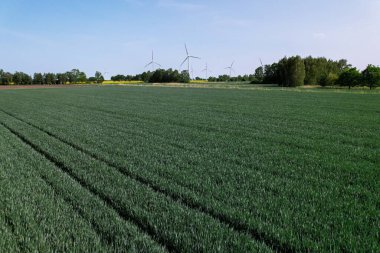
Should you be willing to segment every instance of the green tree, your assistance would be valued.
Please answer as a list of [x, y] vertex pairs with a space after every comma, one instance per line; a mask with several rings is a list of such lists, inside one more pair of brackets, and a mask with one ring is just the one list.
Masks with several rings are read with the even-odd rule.
[[95, 82], [99, 84], [99, 83], [103, 83], [104, 82], [104, 78], [101, 72], [97, 71], [96, 70], [95, 77]]
[[56, 75], [57, 83], [58, 84], [63, 85], [67, 83], [69, 80], [67, 73], [59, 73]]
[[340, 73], [348, 67], [351, 66], [347, 64], [347, 60], [343, 59], [338, 61], [329, 60], [323, 57], [315, 58], [310, 56], [304, 59], [306, 76], [305, 77], [305, 84], [312, 85], [325, 85], [320, 82], [326, 81], [326, 77], [327, 77], [331, 74], [339, 75]]
[[304, 84], [311, 85], [317, 85], [321, 70], [321, 65], [323, 64], [317, 64], [323, 62], [320, 58], [318, 62], [318, 60], [310, 56], [304, 59], [305, 69], [305, 80]]
[[83, 72], [79, 72], [79, 74], [77, 80], [81, 83], [86, 83], [87, 81], [87, 77], [85, 73]]
[[75, 84], [79, 82], [80, 73], [82, 73], [77, 69], [72, 69], [72, 70], [66, 73], [68, 80], [70, 84]]
[[21, 72], [15, 72], [13, 75], [13, 81], [15, 85], [27, 85], [32, 84], [32, 79], [28, 74]]
[[44, 76], [44, 84], [49, 85], [51, 85], [56, 84], [56, 75], [53, 73], [45, 73]]
[[44, 84], [44, 79], [42, 74], [40, 73], [34, 73], [33, 80], [33, 84], [42, 84], [40, 85]]
[[337, 74], [329, 73], [328, 75], [324, 75], [320, 80], [319, 83], [320, 85], [325, 87], [326, 86], [332, 86], [336, 85], [337, 81], [338, 81], [339, 77]]
[[182, 71], [179, 76], [179, 82], [184, 83], [190, 83], [190, 76], [188, 72], [189, 71]]
[[304, 84], [305, 76], [306, 74], [305, 69], [305, 65], [303, 60], [300, 56], [296, 56], [294, 57], [286, 58], [286, 57], [282, 59], [279, 63], [279, 67], [280, 85], [286, 87], [292, 87], [303, 86]]
[[[257, 68], [256, 68], [254, 76], [256, 81], [259, 82], [263, 82], [264, 80], [265, 75], [264, 70], [265, 69], [261, 66]], [[254, 80], [249, 80], [252, 81]]]
[[368, 65], [366, 69], [362, 72], [363, 83], [368, 86], [370, 87], [370, 89], [380, 86], [380, 67], [372, 65]]
[[270, 84], [280, 84], [279, 68], [279, 64], [278, 63], [274, 63], [270, 65], [265, 65], [264, 78], [264, 79], [263, 83]]
[[355, 68], [348, 68], [341, 73], [337, 81], [337, 83], [341, 86], [348, 86], [350, 90], [351, 88], [359, 85], [362, 80], [362, 76], [360, 72]]
[[1, 75], [0, 80], [1, 85], [10, 85], [13, 81], [13, 75], [11, 73], [7, 72], [3, 72]]
[[88, 82], [92, 84], [93, 83], [97, 83], [96, 78], [94, 77], [89, 77], [88, 80]]

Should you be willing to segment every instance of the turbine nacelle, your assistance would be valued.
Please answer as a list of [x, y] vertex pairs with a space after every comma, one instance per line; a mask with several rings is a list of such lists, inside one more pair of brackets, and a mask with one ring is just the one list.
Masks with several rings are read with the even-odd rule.
[[187, 71], [189, 75], [190, 73], [190, 59], [201, 59], [200, 57], [189, 55], [189, 53], [186, 43], [185, 45], [186, 57], [183, 61], [180, 66], [182, 69], [182, 66], [187, 62], [188, 64], [188, 66]]

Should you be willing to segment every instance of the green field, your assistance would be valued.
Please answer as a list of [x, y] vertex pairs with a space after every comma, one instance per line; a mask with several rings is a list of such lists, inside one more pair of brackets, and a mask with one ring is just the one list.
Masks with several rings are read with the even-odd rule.
[[380, 94], [347, 92], [262, 89], [250, 90], [228, 89], [201, 89], [138, 87], [87, 87], [81, 88], [19, 90], [0, 90], [0, 252], [276, 252], [380, 252]]

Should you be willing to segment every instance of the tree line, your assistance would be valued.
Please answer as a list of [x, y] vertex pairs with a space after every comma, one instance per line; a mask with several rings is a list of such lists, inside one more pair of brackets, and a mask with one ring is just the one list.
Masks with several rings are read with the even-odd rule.
[[[235, 77], [234, 77], [227, 75], [220, 75], [217, 77], [212, 77], [212, 76], [207, 79], [208, 82], [257, 82], [257, 79], [255, 75], [253, 74], [249, 74], [251, 75], [239, 75]], [[197, 76], [196, 80], [202, 80], [202, 78], [198, 77]]]
[[[350, 88], [357, 86], [367, 86], [373, 88], [380, 86], [380, 67], [372, 65], [368, 65], [366, 69], [361, 71], [351, 65], [344, 59], [336, 61], [324, 58], [325, 57], [314, 58], [310, 56], [305, 58], [298, 56], [286, 57], [275, 63], [259, 67], [255, 70], [254, 74], [233, 77], [226, 75], [221, 75], [217, 77], [208, 77], [208, 82], [250, 82], [253, 84], [277, 84], [284, 87], [293, 87], [307, 85], [334, 86], [346, 86]], [[94, 76], [88, 78], [86, 74], [80, 70], [76, 69], [63, 73], [36, 73], [32, 76], [22, 72], [9, 73], [0, 69], [0, 85], [28, 85], [30, 84], [43, 85], [76, 84], [81, 83], [102, 83], [104, 78], [101, 72], [97, 71]], [[187, 71], [181, 71], [170, 69], [156, 69], [158, 70], [145, 72], [135, 75], [120, 75], [112, 76], [111, 80], [116, 82], [121, 81], [140, 81], [150, 83], [168, 83], [172, 82], [185, 83], [189, 83], [191, 78]], [[198, 76], [195, 80], [204, 80]]]
[[142, 74], [134, 75], [120, 75], [112, 76], [111, 79], [113, 81], [140, 81], [148, 83], [188, 83], [190, 82], [190, 76], [188, 72], [186, 71], [179, 72], [178, 70], [168, 69], [166, 70], [162, 69], [158, 69], [154, 71], [143, 72]]
[[105, 80], [101, 72], [97, 71], [93, 77], [88, 78], [86, 74], [78, 69], [74, 69], [70, 71], [63, 73], [36, 73], [32, 76], [22, 72], [16, 72], [14, 73], [6, 72], [0, 69], [0, 85], [33, 85], [31, 84], [40, 85], [60, 85], [67, 84], [90, 83], [101, 83]]
[[[116, 82], [119, 81], [142, 81], [148, 83], [160, 83], [175, 82], [186, 83], [190, 82], [190, 77], [187, 71], [178, 72], [177, 70], [168, 69], [168, 70], [159, 69], [155, 71], [142, 72], [142, 74], [134, 75], [116, 75], [111, 77], [111, 80]], [[209, 82], [249, 82], [257, 80], [254, 74], [249, 75], [240, 75], [235, 77], [231, 77], [227, 75], [221, 75], [217, 77], [210, 77], [206, 80]], [[196, 77], [195, 80], [201, 81], [206, 79], [200, 77]]]
[[310, 57], [302, 58], [298, 55], [293, 57], [285, 57], [278, 62], [260, 67], [255, 70], [255, 82], [262, 83], [266, 83], [277, 84], [284, 87], [293, 87], [307, 85], [334, 86], [346, 86], [350, 88], [356, 86], [367, 86], [371, 88], [380, 86], [380, 67], [372, 65], [368, 65], [366, 69], [362, 71], [360, 71], [343, 59], [338, 61], [329, 60], [323, 57], [317, 58]]

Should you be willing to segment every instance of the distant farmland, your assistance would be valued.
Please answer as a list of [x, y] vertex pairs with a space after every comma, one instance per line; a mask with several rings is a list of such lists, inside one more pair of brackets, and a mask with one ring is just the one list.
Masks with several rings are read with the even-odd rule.
[[13, 90], [0, 90], [0, 252], [7, 252], [289, 252], [380, 252], [380, 94], [363, 94], [323, 91], [307, 92], [303, 91], [216, 89], [155, 88], [151, 87], [89, 87], [83, 88]]

